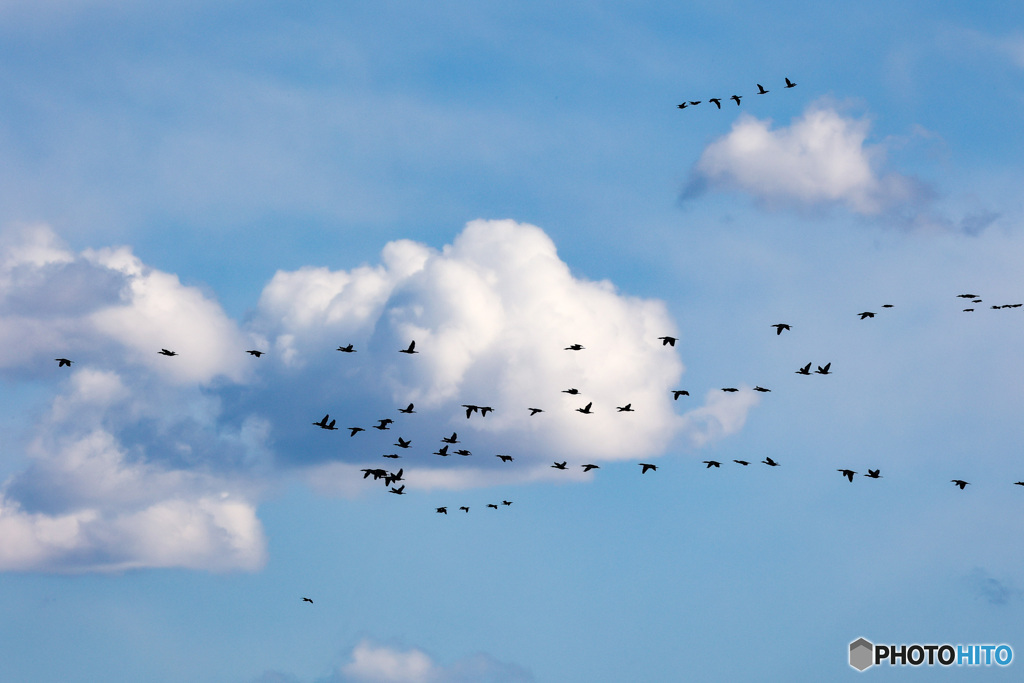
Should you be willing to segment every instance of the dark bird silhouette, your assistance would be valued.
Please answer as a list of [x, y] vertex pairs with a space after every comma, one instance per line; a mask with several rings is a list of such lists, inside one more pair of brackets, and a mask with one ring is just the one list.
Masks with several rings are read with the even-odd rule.
[[401, 437], [398, 437], [398, 443], [392, 444], [401, 448], [409, 448], [412, 440], [405, 440]]
[[457, 439], [457, 432], [453, 432], [453, 434], [449, 437], [442, 438], [442, 442], [449, 444], [456, 444], [460, 442]]
[[466, 408], [466, 415], [467, 419], [470, 418], [471, 414], [479, 410], [479, 406], [463, 404], [462, 407]]
[[978, 298], [972, 300], [972, 303], [981, 303], [982, 301], [982, 299]]
[[577, 343], [575, 343], [570, 346], [565, 348], [564, 350], [572, 350], [574, 351], [583, 350], [585, 347]]
[[1019, 481], [1014, 483], [1015, 485], [1019, 485], [1024, 486], [1024, 481]]
[[541, 409], [535, 408], [531, 408], [527, 409], [530, 411], [530, 416], [533, 416], [541, 412], [545, 412]]
[[965, 486], [969, 484], [969, 482], [957, 479], [953, 479], [955, 480], [951, 480], [951, 482], [957, 485], [962, 490], [964, 490]]
[[832, 373], [829, 371], [831, 363], [829, 362], [823, 367], [818, 365], [815, 374], [827, 375]]
[[764, 89], [762, 85], [758, 83], [757, 85], [758, 91], [759, 92], [755, 94], [766, 94], [771, 91]]
[[710, 460], [706, 461], [701, 461], [706, 464], [706, 469], [713, 467], [719, 468], [721, 463], [719, 461]]
[[467, 514], [469, 511], [469, 507], [467, 506], [460, 506], [460, 508], [459, 509], [466, 512]]
[[405, 408], [398, 408], [399, 412], [407, 414], [411, 414], [415, 412], [413, 409], [415, 404], [411, 403]]
[[308, 602], [313, 605], [313, 601], [307, 597], [302, 597], [302, 601]]
[[495, 408], [488, 406], [480, 406], [479, 409], [481, 417], [485, 417], [488, 412], [493, 412]]
[[793, 82], [787, 77], [785, 78], [786, 84], [785, 88], [791, 88], [796, 86], [797, 84]]
[[720, 108], [721, 110], [721, 99], [719, 98], [709, 98], [708, 102], [712, 102], [715, 103], [719, 110]]
[[592, 402], [590, 402], [583, 408], [577, 408], [576, 411], [581, 413], [584, 414], [593, 414], [591, 411]]
[[958, 298], [973, 299], [977, 299], [980, 295], [975, 294], [971, 294], [967, 293], [969, 294], [963, 294], [957, 295]]
[[503, 499], [502, 504], [506, 506], [510, 506], [512, 503], [512, 501], [508, 501], [504, 500]]
[[837, 471], [841, 473], [845, 477], [852, 483], [854, 475], [857, 474], [856, 472], [848, 469], [838, 469]]
[[469, 456], [473, 454], [468, 450], [464, 449], [462, 449], [455, 451], [455, 453], [456, 454], [463, 456]]
[[976, 309], [972, 308], [967, 308], [963, 309], [963, 312], [972, 312]]
[[666, 345], [674, 347], [677, 340], [677, 337], [667, 336], [657, 338], [663, 342], [663, 346], [667, 346]]
[[378, 420], [379, 424], [372, 427], [379, 430], [388, 430], [389, 426], [387, 425], [394, 423], [394, 420], [387, 418]]
[[514, 460], [513, 456], [505, 454], [496, 454], [496, 456], [504, 462], [510, 462]]
[[878, 478], [882, 478], [880, 474], [880, 469], [871, 470], [869, 467], [868, 473], [863, 476], [876, 479]]
[[883, 304], [882, 307], [885, 308], [891, 308], [894, 306], [891, 304]]
[[760, 386], [755, 386], [753, 390], [758, 392], [767, 393], [771, 392], [771, 390]]
[[339, 429], [335, 426], [336, 424], [336, 420], [332, 419], [329, 424], [325, 427], [324, 426], [325, 429], [333, 431]]
[[673, 400], [678, 400], [679, 397], [684, 395], [689, 396], [689, 392], [685, 390], [672, 390]]
[[443, 506], [441, 507], [436, 508], [436, 512], [439, 513], [443, 514], [447, 514], [447, 507]]
[[738, 107], [740, 104], [740, 99], [743, 97], [739, 95], [734, 95], [730, 97], [730, 99], [735, 101]]
[[580, 393], [578, 389], [574, 388], [569, 388], [571, 389], [564, 390], [560, 393], [566, 393], [572, 395], [577, 395]]
[[158, 353], [162, 355], [169, 356], [174, 356], [178, 355], [177, 352], [172, 351], [165, 349], [161, 349]]
[[873, 312], [865, 311], [858, 314], [859, 315], [861, 320], [865, 319], [866, 318], [871, 318], [875, 317], [875, 313]]
[[689, 104], [693, 106], [695, 106], [699, 105], [702, 101], [689, 101]]
[[645, 463], [638, 463], [638, 465], [642, 467], [642, 474], [646, 473], [648, 470], [652, 470], [657, 471], [657, 466], [653, 464]]
[[498, 509], [498, 505], [496, 504], [487, 504], [488, 509], [489, 508], [492, 508], [496, 510]]
[[779, 466], [779, 464], [773, 460], [770, 456], [766, 456], [766, 459], [761, 462], [764, 464], [774, 467]]
[[413, 340], [406, 349], [399, 350], [399, 352], [409, 354], [419, 353], [415, 349], [415, 340]]
[[629, 403], [624, 406], [618, 407], [616, 408], [617, 412], [634, 412], [634, 411], [631, 407], [631, 403]]
[[738, 388], [730, 387], [720, 389], [724, 392], [732, 393], [735, 392], [739, 392]]
[[397, 473], [388, 473], [385, 477], [385, 485], [388, 486], [395, 482], [402, 481], [403, 479], [403, 474], [404, 470], [400, 469]]
[[808, 363], [808, 364], [804, 366], [800, 369], [796, 371], [796, 374], [800, 374], [807, 375], [811, 374], [810, 371], [811, 363]]
[[391, 493], [400, 495], [404, 495], [404, 490], [405, 486], [404, 484], [398, 488], [391, 487], [389, 491]]
[[433, 453], [433, 454], [441, 456], [445, 456], [445, 457], [449, 455], [448, 450], [449, 446], [445, 445], [439, 449], [440, 450]]
[[54, 360], [59, 363], [58, 367], [66, 367], [64, 366], [70, 367], [73, 361], [65, 358], [58, 358]]
[[791, 325], [782, 323], [776, 324], [770, 326], [776, 328], [777, 335], [781, 335], [783, 330], [791, 330]]
[[557, 469], [564, 470], [566, 469], [567, 461], [560, 462], [562, 463], [555, 462], [551, 467]]
[[741, 460], [733, 460], [733, 462], [740, 464], [744, 466], [748, 466], [750, 464], [749, 461]]
[[588, 472], [594, 469], [599, 469], [599, 466], [598, 466], [594, 464], [585, 464], [581, 466], [583, 467], [584, 472]]
[[400, 455], [396, 454], [385, 454], [381, 456], [385, 458], [397, 459], [401, 457]]
[[326, 429], [328, 425], [329, 414], [326, 414], [320, 421], [311, 423], [314, 425]]
[[684, 102], [677, 105], [677, 108], [682, 109], [686, 108], [688, 103]]
[[251, 355], [258, 358], [266, 352], [264, 352], [256, 350], [247, 350], [246, 352]]
[[348, 353], [351, 353], [356, 351], [351, 343], [346, 346], [338, 346], [337, 351]]
[[375, 480], [387, 476], [387, 471], [383, 469], [361, 469], [364, 473], [364, 479], [372, 475]]
[[349, 427], [350, 433], [350, 437], [354, 437], [356, 433], [363, 431], [365, 431], [363, 428], [359, 427]]

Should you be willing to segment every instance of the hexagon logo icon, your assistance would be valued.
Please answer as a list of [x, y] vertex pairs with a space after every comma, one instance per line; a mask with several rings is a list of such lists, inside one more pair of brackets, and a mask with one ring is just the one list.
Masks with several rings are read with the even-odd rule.
[[850, 643], [849, 650], [849, 665], [859, 671], [863, 671], [873, 665], [874, 653], [874, 645], [862, 637]]

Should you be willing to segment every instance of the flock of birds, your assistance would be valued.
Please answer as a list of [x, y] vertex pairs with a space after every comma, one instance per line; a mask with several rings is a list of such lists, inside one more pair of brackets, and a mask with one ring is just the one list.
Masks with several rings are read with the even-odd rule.
[[[685, 100], [676, 106], [679, 110], [697, 106], [701, 104], [703, 100]], [[722, 108], [722, 98], [718, 97], [711, 97], [706, 101], [714, 103], [719, 110]], [[758, 82], [756, 85], [758, 89], [755, 94], [760, 95], [768, 94], [770, 91], [766, 89]], [[737, 106], [740, 106], [743, 95], [734, 95], [726, 99], [734, 101]], [[786, 76], [784, 89], [794, 88], [797, 84], [793, 82]]]

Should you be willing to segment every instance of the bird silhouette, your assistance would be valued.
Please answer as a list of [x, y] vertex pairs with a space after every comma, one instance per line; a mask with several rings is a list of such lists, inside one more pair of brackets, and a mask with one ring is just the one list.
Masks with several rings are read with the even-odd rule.
[[681, 109], [685, 109], [687, 106], [687, 104], [688, 103], [684, 102], [677, 105], [677, 108]]
[[711, 102], [715, 103], [719, 110], [720, 108], [721, 110], [721, 102], [720, 98], [709, 98], [708, 102]]
[[657, 338], [663, 342], [663, 346], [667, 346], [666, 345], [674, 347], [677, 340], [677, 337], [667, 336]]
[[767, 393], [771, 392], [771, 390], [760, 386], [755, 386], [753, 390], [758, 392]]
[[302, 601], [307, 602], [308, 602], [313, 605], [313, 601], [307, 597], [302, 597]]
[[965, 486], [969, 484], [970, 483], [963, 480], [955, 479], [950, 481], [958, 486], [962, 490], [964, 490]]
[[409, 354], [419, 353], [415, 349], [415, 340], [413, 340], [406, 349], [399, 350], [399, 352]]
[[510, 506], [512, 503], [512, 501], [508, 501], [504, 500], [503, 499], [502, 504], [506, 506]]
[[401, 437], [398, 437], [398, 443], [392, 444], [401, 448], [409, 448], [412, 440], [405, 440]]
[[706, 461], [701, 461], [706, 464], [706, 469], [713, 467], [719, 468], [721, 463], [719, 461], [710, 460]]
[[394, 423], [394, 420], [388, 418], [384, 419], [377, 420], [379, 424], [372, 427], [379, 430], [388, 430], [390, 424]]
[[693, 106], [695, 106], [699, 105], [702, 101], [689, 101], [689, 104]]
[[872, 479], [882, 478], [880, 474], [880, 469], [871, 470], [869, 467], [868, 473], [864, 475], [865, 477], [874, 478]]
[[460, 442], [457, 439], [457, 432], [453, 432], [453, 434], [449, 437], [442, 438], [442, 442], [449, 444], [456, 444]]
[[415, 412], [413, 409], [415, 404], [411, 403], [405, 408], [398, 408], [399, 412], [407, 414], [411, 414]]
[[364, 473], [364, 479], [365, 479], [372, 475], [375, 480], [387, 476], [387, 471], [383, 469], [361, 469]]
[[349, 427], [350, 433], [350, 437], [354, 437], [356, 433], [363, 431], [365, 431], [363, 428], [359, 427]]
[[541, 409], [537, 408], [531, 408], [527, 409], [530, 411], [530, 416], [533, 416], [541, 412], [545, 412]]
[[346, 346], [339, 346], [336, 350], [347, 353], [351, 353], [356, 351], [351, 343]]
[[66, 367], [64, 366], [70, 367], [73, 361], [65, 358], [58, 358], [54, 360], [58, 362], [58, 367]]
[[551, 467], [556, 469], [565, 470], [566, 468], [567, 461], [562, 461], [564, 462], [559, 463], [556, 461]]
[[856, 472], [848, 469], [838, 469], [837, 471], [841, 473], [845, 477], [852, 483], [854, 475], [857, 474]]
[[830, 362], [823, 367], [818, 365], [815, 374], [827, 375], [831, 374], [829, 370], [831, 364]]
[[385, 454], [381, 457], [393, 459], [397, 459], [401, 457], [400, 455], [396, 454]]
[[688, 391], [684, 390], [672, 390], [673, 400], [678, 400], [679, 397], [683, 395], [688, 396], [690, 395]]
[[404, 495], [404, 490], [405, 486], [404, 484], [397, 489], [393, 487], [391, 488], [390, 488], [389, 492], [394, 494], [403, 495]]
[[462, 407], [466, 408], [466, 419], [470, 418], [471, 414], [479, 410], [480, 406], [464, 404], [463, 403]]
[[959, 298], [972, 299], [976, 299], [981, 295], [966, 293], [964, 294], [960, 294], [956, 296]]
[[572, 350], [574, 351], [583, 350], [585, 347], [577, 343], [575, 343], [570, 346], [565, 348], [564, 350]]
[[776, 327], [777, 335], [781, 335], [783, 330], [791, 330], [791, 325], [783, 323], [775, 324], [770, 327]]
[[479, 409], [481, 417], [485, 417], [488, 412], [493, 412], [494, 408], [490, 406], [480, 406]]
[[739, 95], [734, 95], [730, 97], [730, 99], [735, 101], [738, 107], [740, 104], [740, 99], [743, 97]]
[[764, 464], [774, 467], [779, 466], [779, 464], [773, 460], [770, 456], [766, 456], [766, 459], [761, 462]]
[[172, 351], [165, 349], [161, 349], [158, 353], [162, 355], [169, 356], [174, 356], [178, 355], [177, 352]]
[[721, 391], [730, 393], [739, 392], [738, 388], [730, 387], [725, 387], [727, 388], [722, 388]]
[[505, 454], [496, 454], [496, 458], [497, 457], [503, 461], [501, 462], [510, 462], [514, 460], [513, 456]]
[[642, 474], [646, 473], [648, 470], [652, 470], [656, 471], [657, 469], [656, 465], [647, 463], [638, 463], [638, 465], [642, 467]]
[[796, 86], [797, 84], [793, 82], [787, 77], [785, 78], [786, 84], [785, 88], [791, 88]]
[[891, 304], [883, 304], [882, 307], [885, 308], [893, 308], [893, 305]]
[[448, 450], [449, 446], [445, 445], [439, 449], [440, 450], [433, 453], [433, 454], [441, 456], [445, 456], [445, 457], [449, 455]]
[[875, 317], [875, 312], [865, 311], [858, 314], [856, 315], [859, 315], [861, 320], [865, 319], [866, 318], [871, 318]]
[[733, 460], [733, 462], [740, 464], [744, 466], [748, 466], [750, 463], [749, 461], [741, 460]]
[[634, 412], [634, 411], [631, 407], [631, 403], [629, 403], [624, 406], [618, 407], [616, 408], [617, 412]]
[[403, 474], [404, 470], [400, 469], [397, 473], [388, 473], [385, 477], [385, 485], [390, 486], [394, 482], [403, 481]]
[[577, 408], [576, 411], [581, 413], [584, 414], [593, 414], [591, 411], [592, 402], [590, 402], [583, 408]]
[[496, 504], [487, 504], [488, 509], [489, 508], [492, 508], [496, 510], [498, 509], [498, 505]]
[[564, 390], [560, 393], [566, 393], [572, 395], [577, 395], [580, 393], [578, 389], [574, 388], [569, 388], [571, 389]]
[[762, 85], [758, 83], [757, 85], [758, 91], [759, 92], [755, 94], [766, 94], [770, 91], [764, 89]]
[[594, 469], [599, 469], [599, 466], [598, 466], [594, 464], [585, 464], [581, 466], [583, 468], [584, 472], [588, 472]]
[[1015, 485], [1019, 485], [1024, 486], [1024, 481], [1019, 481], [1014, 483]]
[[467, 514], [469, 511], [469, 507], [467, 506], [460, 506], [460, 508], [459, 509], [466, 512]]
[[256, 350], [247, 350], [246, 352], [251, 355], [257, 358], [258, 358], [266, 352], [264, 352]]
[[311, 423], [316, 426], [327, 429], [329, 414], [326, 414], [320, 421]]
[[455, 453], [456, 454], [463, 456], [469, 456], [473, 454], [468, 450], [464, 449], [462, 449], [455, 451]]
[[329, 424], [324, 427], [325, 429], [333, 431], [339, 429], [335, 426], [336, 424], [336, 420], [332, 419]]
[[443, 506], [441, 507], [436, 508], [436, 512], [439, 513], [443, 514], [447, 514], [447, 507]]
[[808, 375], [811, 374], [810, 371], [811, 363], [808, 363], [808, 364], [804, 366], [800, 369], [796, 371], [796, 374]]
[[967, 308], [963, 309], [963, 312], [972, 312], [976, 309], [972, 308]]

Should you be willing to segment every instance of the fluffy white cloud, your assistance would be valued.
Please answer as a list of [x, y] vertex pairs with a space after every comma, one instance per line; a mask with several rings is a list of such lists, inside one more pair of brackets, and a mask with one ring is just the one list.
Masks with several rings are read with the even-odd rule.
[[351, 659], [341, 670], [341, 680], [351, 683], [509, 683], [532, 681], [533, 677], [520, 667], [499, 662], [488, 655], [480, 654], [462, 659], [447, 667], [435, 663], [429, 655], [416, 648], [404, 650], [376, 644], [363, 640], [352, 650]]
[[825, 103], [813, 104], [787, 128], [771, 129], [771, 123], [745, 114], [737, 120], [729, 134], [711, 143], [705, 150], [695, 166], [689, 193], [706, 184], [745, 191], [766, 202], [785, 202], [803, 204], [836, 203], [862, 214], [878, 214], [916, 199], [921, 195], [920, 185], [910, 178], [881, 170], [885, 160], [885, 146], [866, 144], [869, 128], [868, 120], [847, 118]]

